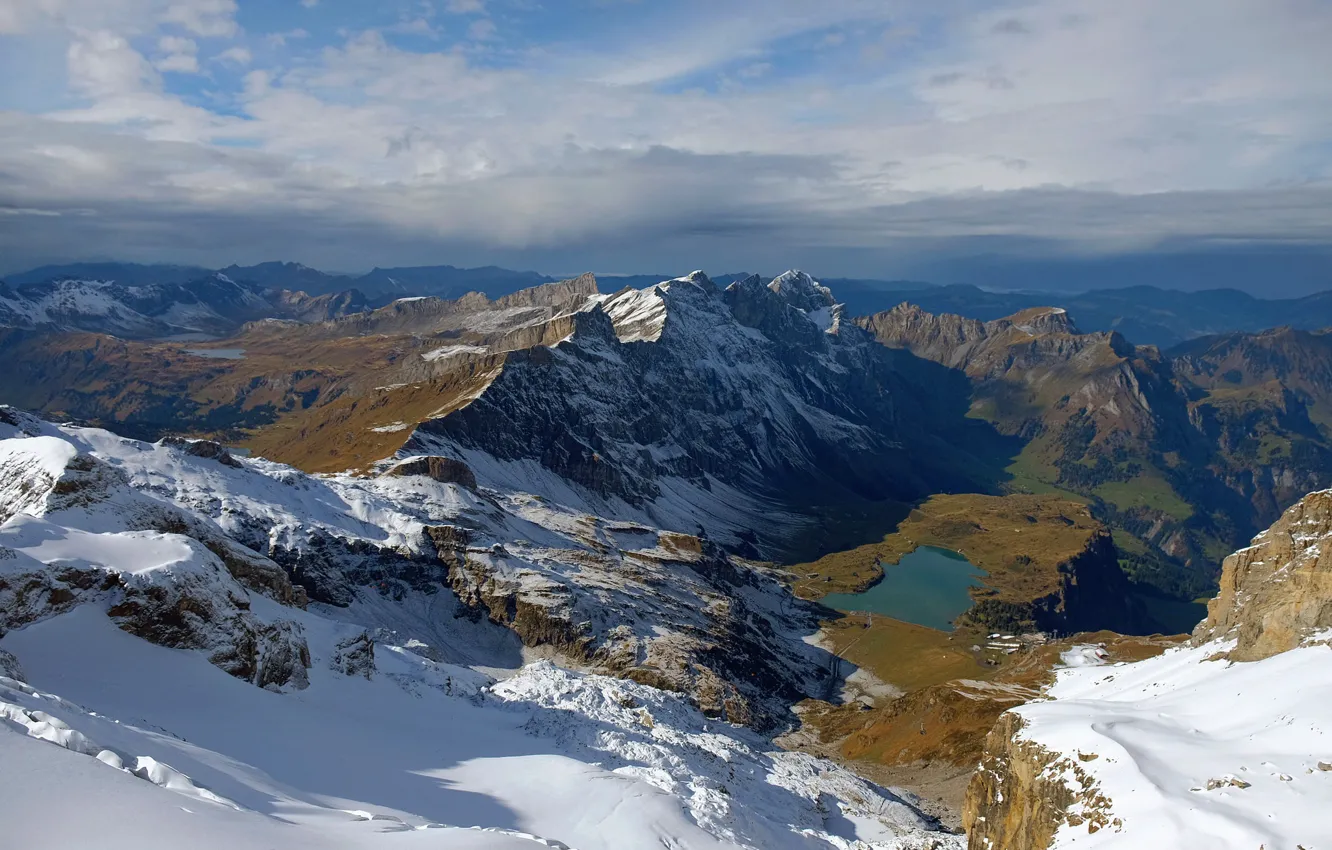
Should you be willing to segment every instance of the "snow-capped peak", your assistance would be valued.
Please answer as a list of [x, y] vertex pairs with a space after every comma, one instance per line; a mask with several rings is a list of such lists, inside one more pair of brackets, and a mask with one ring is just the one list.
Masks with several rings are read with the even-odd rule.
[[768, 288], [794, 306], [807, 312], [823, 308], [831, 308], [835, 303], [830, 289], [820, 284], [805, 272], [798, 270], [788, 270], [769, 283]]

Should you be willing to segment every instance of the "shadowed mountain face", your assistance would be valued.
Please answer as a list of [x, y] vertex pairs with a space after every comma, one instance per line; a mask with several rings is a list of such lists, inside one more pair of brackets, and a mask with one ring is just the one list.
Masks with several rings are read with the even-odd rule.
[[[844, 323], [830, 292], [802, 273], [787, 273], [766, 286], [756, 275], [721, 289], [697, 273], [647, 289], [620, 291], [575, 314], [571, 334], [560, 345], [511, 353], [499, 375], [473, 403], [422, 424], [408, 448], [465, 457], [482, 476], [553, 474], [578, 486], [599, 512], [616, 513], [625, 505], [663, 523], [701, 522], [692, 515], [704, 504], [714, 531], [740, 535], [753, 528], [769, 538], [782, 532], [766, 514], [773, 507], [794, 509], [815, 501], [913, 500], [933, 488], [984, 487], [984, 467], [973, 453], [987, 450], [982, 424], [941, 415], [942, 388], [931, 403], [922, 403], [923, 392], [861, 329]], [[950, 435], [969, 449], [946, 450]]]
[[1118, 543], [1141, 579], [1178, 594], [1202, 593], [1221, 557], [1270, 522], [1304, 493], [1332, 483], [1332, 446], [1327, 428], [1332, 412], [1332, 340], [1325, 334], [1286, 329], [1201, 339], [1164, 354], [1149, 346], [1134, 346], [1116, 332], [1081, 333], [1061, 308], [1036, 308], [989, 322], [928, 313], [910, 304], [857, 321], [885, 345], [907, 350], [967, 375], [972, 387], [971, 414], [1023, 439], [1026, 446], [1009, 470], [1014, 488], [1036, 490], [1059, 488], [1093, 500], [1099, 514], [1119, 529]]

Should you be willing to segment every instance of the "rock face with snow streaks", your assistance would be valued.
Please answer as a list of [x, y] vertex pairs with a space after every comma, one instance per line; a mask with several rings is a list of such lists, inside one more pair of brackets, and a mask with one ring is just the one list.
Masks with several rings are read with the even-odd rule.
[[648, 288], [595, 297], [573, 318], [569, 335], [557, 344], [508, 353], [501, 373], [470, 403], [418, 426], [403, 454], [441, 454], [467, 461], [484, 485], [545, 475], [601, 516], [646, 521], [691, 532], [701, 522], [710, 534], [732, 543], [749, 528], [771, 543], [798, 527], [796, 520], [773, 509], [793, 510], [818, 498], [910, 498], [920, 494], [922, 477], [950, 481], [945, 452], [919, 451], [941, 437], [927, 412], [917, 408], [887, 352], [859, 328], [843, 324], [830, 292], [801, 272], [790, 272], [765, 285], [755, 276], [720, 290], [701, 271]]
[[375, 671], [374, 654], [375, 642], [367, 631], [362, 631], [338, 641], [334, 648], [334, 652], [330, 661], [331, 668], [347, 676], [359, 676], [371, 680]]

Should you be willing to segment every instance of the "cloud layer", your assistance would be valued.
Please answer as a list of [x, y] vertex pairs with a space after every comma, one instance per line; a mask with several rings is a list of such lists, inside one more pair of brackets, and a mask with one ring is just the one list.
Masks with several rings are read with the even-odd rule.
[[347, 268], [411, 261], [563, 263], [584, 256], [576, 268], [696, 266], [685, 250], [728, 268], [779, 266], [806, 255], [824, 258], [839, 274], [893, 274], [915, 254], [939, 255], [979, 239], [1043, 251], [1094, 254], [1148, 251], [1169, 242], [1332, 245], [1332, 7], [1321, 0], [1033, 0], [1011, 3], [755, 0], [658, 4], [571, 0], [544, 9], [510, 0], [411, 1], [374, 15], [350, 2], [239, 5], [231, 0], [0, 0], [0, 272], [40, 261], [104, 256], [213, 263], [282, 257]]

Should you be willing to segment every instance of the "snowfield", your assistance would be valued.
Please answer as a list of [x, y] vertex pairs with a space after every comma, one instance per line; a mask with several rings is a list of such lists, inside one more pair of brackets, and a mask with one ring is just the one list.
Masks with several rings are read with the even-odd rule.
[[[749, 650], [783, 669], [818, 668], [816, 653], [778, 609], [790, 604], [770, 578], [736, 565], [680, 562], [680, 537], [631, 523], [605, 521], [522, 493], [487, 491], [419, 476], [316, 477], [261, 460], [235, 460], [214, 444], [144, 443], [94, 429], [61, 427], [0, 407], [0, 762], [9, 781], [0, 797], [0, 846], [34, 848], [481, 848], [845, 850], [961, 850], [963, 837], [940, 833], [906, 795], [884, 790], [825, 760], [777, 750], [762, 734], [704, 715], [687, 697], [623, 679], [564, 670], [546, 660], [527, 665], [514, 631], [467, 611], [455, 592], [432, 577], [439, 562], [422, 550], [424, 527], [470, 538], [466, 563], [490, 595], [506, 588], [534, 606], [545, 605], [634, 659], [703, 645], [719, 606], [773, 624]], [[319, 563], [347, 585], [345, 605], [310, 604], [266, 552], [291, 551], [298, 567]]]
[[[373, 678], [341, 675], [329, 669], [330, 649], [346, 627], [306, 612], [295, 612], [312, 647], [311, 686], [300, 692], [273, 694], [227, 675], [195, 653], [155, 646], [118, 630], [93, 604], [6, 634], [0, 645], [20, 660], [30, 684], [0, 677], [0, 762], [22, 779], [0, 796], [0, 820], [13, 847], [362, 847], [503, 848], [540, 846], [614, 850], [626, 848], [961, 848], [961, 837], [927, 832], [928, 824], [909, 804], [829, 763], [801, 754], [767, 751], [767, 742], [753, 733], [704, 718], [677, 696], [627, 681], [570, 673], [542, 661], [497, 684], [473, 671], [432, 662], [400, 647], [376, 646]], [[257, 613], [271, 617], [275, 604], [255, 596]]]
[[[1014, 709], [1026, 721], [1020, 737], [1077, 760], [1077, 766], [1094, 777], [1097, 791], [1111, 802], [1109, 813], [1119, 824], [1090, 833], [1085, 825], [1063, 824], [1056, 836], [1054, 848], [1157, 850], [1204, 848], [1332, 849], [1332, 653], [1324, 634], [1310, 644], [1255, 662], [1232, 662], [1215, 657], [1232, 646], [1224, 641], [1176, 649], [1156, 658], [1130, 664], [1098, 665], [1095, 647], [1069, 653], [1048, 700]], [[1069, 774], [1063, 779], [1074, 791], [1081, 787]]]

